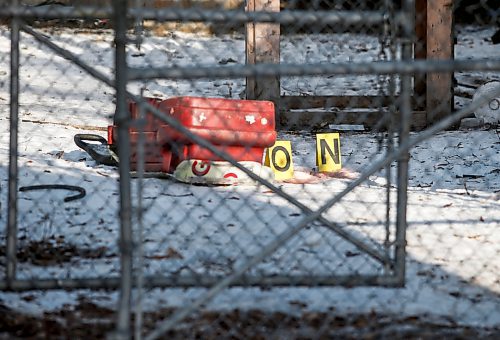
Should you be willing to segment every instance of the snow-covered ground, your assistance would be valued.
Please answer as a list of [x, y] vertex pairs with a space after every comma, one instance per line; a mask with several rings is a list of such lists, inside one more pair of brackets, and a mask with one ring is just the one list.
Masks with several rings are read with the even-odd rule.
[[[425, 316], [432, 320], [498, 328], [500, 323], [500, 138], [495, 130], [444, 131], [411, 150], [408, 200], [407, 267], [405, 288], [340, 287], [259, 289], [255, 288], [231, 288], [219, 294], [206, 309], [256, 308], [289, 312], [334, 310], [341, 314], [374, 312], [410, 316]], [[101, 255], [97, 257], [81, 252], [57, 262], [50, 257], [19, 263], [18, 278], [65, 278], [118, 276], [119, 272], [118, 251], [118, 176], [115, 168], [97, 164], [72, 142], [76, 133], [96, 133], [106, 136], [102, 129], [112, 122], [114, 91], [98, 82], [24, 33], [21, 42], [21, 76], [19, 158], [19, 186], [48, 183], [60, 183], [83, 186], [88, 193], [84, 199], [61, 204], [66, 192], [48, 191], [24, 192], [19, 194], [19, 243], [22, 248], [42, 239], [55, 248], [66, 244]], [[225, 275], [253, 255], [303, 216], [299, 210], [264, 187], [247, 185], [224, 187], [189, 186], [168, 179], [144, 179], [141, 196], [144, 209], [144, 272], [148, 274], [179, 275]], [[381, 265], [327, 229], [314, 225], [305, 229], [271, 256], [251, 270], [252, 274], [269, 276], [277, 274], [322, 275], [376, 274], [384, 272]], [[147, 37], [140, 52], [130, 46], [130, 65], [213, 65], [244, 61], [244, 39], [239, 35], [215, 37], [173, 33], [165, 37]], [[357, 188], [324, 215], [380, 250], [386, 235], [386, 178], [382, 171]], [[284, 37], [282, 59], [288, 61], [328, 61], [335, 56], [340, 61], [377, 59], [377, 41], [376, 37], [343, 34], [331, 36]], [[85, 294], [98, 304], [115, 306], [117, 294], [90, 292], [37, 291], [22, 293], [0, 292], [0, 303], [27, 313], [40, 313], [76, 303], [79, 295]], [[9, 122], [8, 64], [9, 36], [6, 27], [0, 29], [0, 159], [0, 242], [5, 240]], [[111, 77], [113, 50], [111, 32], [75, 34], [74, 30], [63, 29], [43, 33]], [[243, 89], [243, 79], [192, 82], [164, 80], [130, 85], [130, 90], [154, 96], [196, 95], [238, 98]], [[376, 77], [337, 77], [321, 79], [284, 79], [282, 87], [285, 94], [378, 94]], [[371, 133], [346, 133], [341, 135], [343, 167], [359, 172], [384, 154], [377, 135]], [[314, 210], [347, 186], [347, 179], [330, 179], [320, 183], [304, 185], [277, 183], [281, 189]], [[484, 40], [494, 32], [492, 28], [462, 27], [456, 50], [457, 58], [499, 57], [500, 47]], [[143, 306], [147, 310], [168, 306], [181, 306], [202, 293], [202, 289], [154, 289], [145, 295]], [[309, 133], [282, 133], [279, 138], [292, 141], [295, 166], [314, 167], [314, 136]], [[457, 79], [500, 79], [500, 73], [459, 74]], [[395, 216], [395, 189], [391, 188], [391, 221]], [[135, 203], [138, 195], [133, 179]], [[391, 224], [391, 240], [395, 234]]]

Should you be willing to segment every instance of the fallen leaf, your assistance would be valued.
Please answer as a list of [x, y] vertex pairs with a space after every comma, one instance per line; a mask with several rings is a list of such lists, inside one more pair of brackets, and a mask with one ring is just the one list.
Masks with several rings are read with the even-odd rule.
[[292, 300], [288, 302], [289, 304], [293, 306], [297, 306], [301, 308], [306, 308], [307, 306], [307, 304], [301, 301], [296, 300]]
[[176, 249], [175, 249], [171, 247], [170, 246], [167, 250], [166, 254], [166, 258], [170, 258], [183, 259], [182, 253], [181, 255]]

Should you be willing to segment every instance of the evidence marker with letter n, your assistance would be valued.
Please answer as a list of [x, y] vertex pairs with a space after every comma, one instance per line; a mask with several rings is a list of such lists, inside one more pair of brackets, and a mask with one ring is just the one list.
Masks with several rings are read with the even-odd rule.
[[340, 139], [339, 133], [324, 133], [316, 135], [316, 163], [318, 167], [318, 172], [333, 172], [341, 170], [342, 166], [341, 162]]
[[291, 148], [291, 141], [276, 141], [274, 145], [266, 149], [264, 165], [269, 167], [273, 170], [276, 180], [286, 180], [294, 177], [294, 173], [293, 162]]

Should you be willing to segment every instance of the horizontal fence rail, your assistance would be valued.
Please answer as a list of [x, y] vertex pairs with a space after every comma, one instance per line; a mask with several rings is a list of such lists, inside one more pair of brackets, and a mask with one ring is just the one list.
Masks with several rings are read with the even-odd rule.
[[298, 76], [306, 73], [311, 76], [330, 75], [356, 75], [379, 74], [419, 74], [441, 72], [464, 71], [496, 71], [500, 66], [500, 60], [485, 59], [481, 60], [427, 61], [388, 61], [384, 62], [378, 61], [367, 63], [340, 63], [301, 65], [281, 64], [262, 64], [235, 66], [228, 66], [216, 69], [208, 67], [199, 67], [195, 69], [188, 67], [174, 67], [138, 69], [130, 68], [128, 80], [142, 80], [163, 78], [168, 79], [224, 78], [257, 76], [266, 77], [277, 75], [282, 76]]
[[[331, 25], [338, 25], [342, 27], [358, 24], [372, 25], [384, 23], [387, 19], [386, 14], [379, 11], [364, 12], [348, 11], [293, 11], [271, 12], [258, 11], [254, 12], [221, 10], [198, 9], [178, 9], [174, 8], [164, 9], [128, 9], [127, 14], [130, 18], [140, 17], [145, 20], [154, 20], [159, 22], [172, 21], [183, 21], [241, 24], [249, 22], [277, 23], [283, 25], [308, 25], [312, 24], [320, 26]], [[112, 8], [92, 7], [69, 7], [63, 6], [27, 7], [13, 7], [5, 6], [0, 12], [0, 17], [13, 17], [47, 19], [85, 19], [89, 18], [96, 19], [110, 19], [113, 13]], [[396, 21], [402, 21], [401, 15], [399, 12]]]

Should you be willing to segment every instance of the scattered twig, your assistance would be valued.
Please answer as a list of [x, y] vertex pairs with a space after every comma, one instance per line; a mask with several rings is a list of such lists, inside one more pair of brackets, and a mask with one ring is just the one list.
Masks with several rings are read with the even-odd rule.
[[470, 192], [469, 192], [466, 184], [466, 180], [464, 178], [463, 184], [467, 195], [470, 196]]
[[71, 124], [67, 123], [55, 122], [48, 122], [46, 121], [34, 120], [23, 119], [20, 121], [25, 122], [39, 124], [57, 125], [62, 126], [67, 126], [72, 127], [77, 129], [88, 130], [103, 131], [107, 131], [107, 127], [102, 127], [83, 125]]
[[105, 177], [112, 177], [110, 175], [100, 171], [96, 171], [96, 173]]
[[175, 197], [185, 197], [194, 196], [194, 194], [193, 193], [179, 194], [173, 194], [163, 193], [158, 194], [162, 196]]

